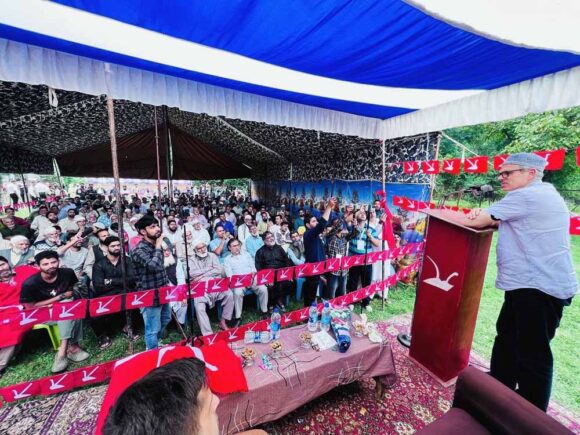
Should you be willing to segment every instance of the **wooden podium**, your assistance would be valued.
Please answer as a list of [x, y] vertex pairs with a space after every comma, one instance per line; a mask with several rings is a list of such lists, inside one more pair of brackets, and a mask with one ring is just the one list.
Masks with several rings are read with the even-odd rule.
[[422, 269], [419, 278], [411, 331], [410, 357], [444, 384], [449, 384], [468, 363], [488, 258], [493, 232], [493, 228], [479, 229], [468, 228], [462, 225], [455, 212], [435, 209], [421, 211], [429, 216]]

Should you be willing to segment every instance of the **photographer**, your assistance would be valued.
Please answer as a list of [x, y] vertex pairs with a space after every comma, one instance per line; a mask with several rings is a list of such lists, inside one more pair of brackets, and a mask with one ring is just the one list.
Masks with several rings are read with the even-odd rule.
[[217, 255], [221, 264], [223, 264], [225, 258], [231, 254], [228, 247], [228, 241], [233, 238], [233, 235], [229, 232], [226, 231], [224, 227], [220, 224], [218, 224], [215, 229], [215, 238], [210, 242], [209, 247], [209, 251]]

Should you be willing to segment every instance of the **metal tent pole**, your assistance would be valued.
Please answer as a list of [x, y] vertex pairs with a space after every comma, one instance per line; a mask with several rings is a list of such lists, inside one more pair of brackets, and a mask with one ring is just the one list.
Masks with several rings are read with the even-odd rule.
[[[121, 267], [123, 283], [123, 292], [126, 300], [127, 288], [126, 257], [124, 238], [123, 219], [123, 208], [121, 196], [118, 159], [115, 124], [114, 109], [114, 100], [107, 96], [107, 107], [111, 147], [112, 165], [114, 182], [116, 197], [116, 211], [118, 216], [120, 241], [121, 241]], [[133, 353], [133, 333], [132, 329], [131, 312], [125, 307], [127, 333], [129, 340], [128, 348], [130, 353]]]
[[[385, 140], [383, 137], [382, 144], [382, 191], [386, 193], [384, 199], [385, 201], [385, 207], [388, 207], [386, 192], [386, 155]], [[385, 283], [384, 282], [385, 278], [385, 263], [384, 254], [382, 254], [381, 269], [381, 282]], [[385, 297], [385, 293], [386, 291], [383, 283], [383, 289], [381, 297], [382, 301], [381, 309], [384, 311], [386, 295]], [[381, 237], [381, 249], [383, 253], [385, 250], [385, 242], [384, 237]], [[385, 222], [382, 223], [385, 225]]]

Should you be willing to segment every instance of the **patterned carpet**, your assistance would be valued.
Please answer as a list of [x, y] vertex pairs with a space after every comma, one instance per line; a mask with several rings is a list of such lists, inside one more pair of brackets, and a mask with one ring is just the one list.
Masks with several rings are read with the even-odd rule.
[[[383, 400], [377, 403], [374, 398], [374, 381], [368, 380], [340, 387], [311, 402], [277, 421], [262, 426], [269, 434], [411, 434], [441, 416], [450, 408], [453, 395], [453, 387], [443, 388], [426, 373], [407, 358], [407, 352], [395, 339], [399, 332], [408, 330], [410, 316], [401, 316], [379, 324], [381, 331], [391, 341], [397, 369], [398, 381], [394, 387], [387, 391]], [[14, 406], [10, 406], [0, 410], [0, 434], [67, 434], [84, 435], [92, 433], [102, 397], [107, 386], [101, 386], [43, 399], [30, 401]], [[548, 412], [576, 433], [580, 433], [580, 418], [554, 403]], [[472, 362], [475, 366], [484, 368], [488, 363], [473, 354]]]

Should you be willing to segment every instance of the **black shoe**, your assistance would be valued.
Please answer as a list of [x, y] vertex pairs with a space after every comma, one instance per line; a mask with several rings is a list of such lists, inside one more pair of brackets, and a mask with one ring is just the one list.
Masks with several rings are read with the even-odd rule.
[[261, 320], [266, 320], [270, 318], [270, 313], [266, 312], [262, 313], [261, 314]]

